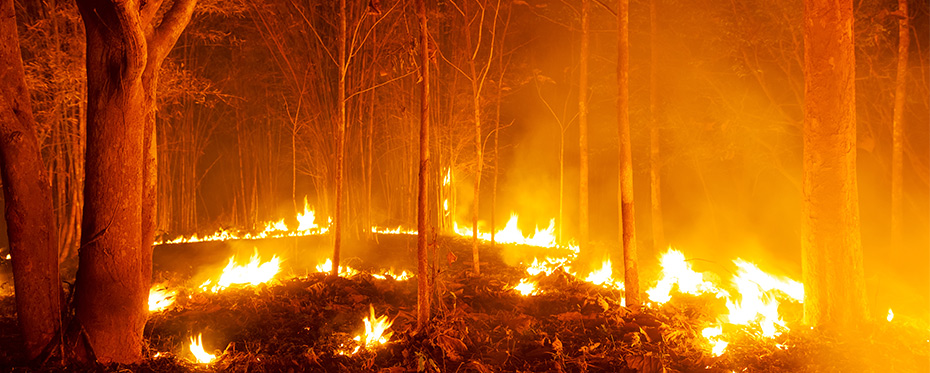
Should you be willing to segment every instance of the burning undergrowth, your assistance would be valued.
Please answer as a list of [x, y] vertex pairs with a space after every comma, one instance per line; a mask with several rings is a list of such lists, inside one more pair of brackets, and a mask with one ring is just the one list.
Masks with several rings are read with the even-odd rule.
[[[345, 266], [338, 278], [314, 270], [298, 276], [282, 273], [268, 281], [239, 281], [221, 289], [204, 289], [199, 282], [170, 273], [158, 273], [163, 280], [152, 292], [171, 296], [172, 301], [159, 303], [160, 311], [153, 311], [145, 331], [148, 347], [146, 363], [132, 369], [138, 371], [478, 371], [769, 371], [864, 371], [872, 370], [919, 371], [928, 369], [927, 332], [901, 321], [877, 321], [857, 331], [824, 333], [799, 325], [802, 305], [788, 297], [777, 305], [781, 332], [766, 336], [766, 323], [732, 323], [734, 298], [721, 297], [719, 289], [692, 292], [684, 280], [690, 277], [698, 285], [705, 280], [685, 271], [668, 288], [649, 286], [670, 298], [635, 311], [622, 306], [622, 287], [599, 285], [557, 264], [544, 271], [504, 264], [497, 250], [482, 246], [483, 276], [470, 276], [468, 261], [450, 259], [468, 257], [470, 242], [460, 238], [440, 237], [438, 244], [439, 270], [434, 281], [434, 318], [429, 332], [415, 335], [416, 282], [394, 274], [401, 271], [368, 271]], [[272, 258], [240, 256], [225, 263], [226, 267], [242, 265], [260, 268]], [[11, 298], [5, 298], [1, 325], [8, 331], [15, 327]], [[14, 339], [4, 338], [3, 364], [16, 363]], [[682, 265], [676, 254], [662, 260], [668, 266]], [[518, 284], [533, 284], [534, 292], [523, 293]], [[50, 362], [42, 368], [68, 370]], [[650, 285], [662, 284], [662, 278], [656, 278]]]

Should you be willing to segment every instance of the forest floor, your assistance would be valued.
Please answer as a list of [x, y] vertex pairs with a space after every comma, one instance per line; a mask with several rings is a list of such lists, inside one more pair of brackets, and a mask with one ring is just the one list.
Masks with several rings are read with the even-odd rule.
[[[634, 311], [622, 306], [622, 292], [586, 283], [560, 272], [535, 277], [540, 294], [524, 297], [512, 287], [526, 274], [522, 269], [506, 265], [494, 248], [482, 247], [482, 276], [471, 275], [471, 242], [460, 238], [440, 238], [442, 269], [435, 278], [433, 316], [428, 332], [416, 334], [416, 278], [405, 280], [380, 279], [365, 273], [342, 277], [311, 273], [256, 286], [228, 288], [217, 293], [199, 291], [195, 284], [180, 288], [174, 304], [166, 310], [153, 313], [145, 329], [147, 358], [140, 365], [64, 366], [54, 357], [36, 366], [27, 366], [22, 356], [12, 296], [0, 297], [0, 366], [5, 371], [87, 371], [180, 372], [228, 371], [239, 372], [365, 371], [396, 372], [585, 372], [692, 372], [833, 372], [930, 372], [930, 331], [906, 322], [877, 321], [861, 325], [857, 330], [823, 332], [789, 321], [790, 330], [774, 338], [763, 338], [751, 327], [725, 331], [730, 338], [725, 354], [714, 356], [701, 330], [715, 321], [726, 305], [712, 295], [675, 295], [670, 302]], [[352, 338], [364, 330], [363, 320], [371, 311], [392, 321], [392, 334], [386, 344], [366, 348]], [[218, 356], [211, 364], [196, 364], [189, 348], [191, 336], [202, 335], [205, 350]], [[183, 275], [162, 272], [155, 277], [180, 282]], [[398, 241], [384, 240], [381, 245], [393, 245]]]

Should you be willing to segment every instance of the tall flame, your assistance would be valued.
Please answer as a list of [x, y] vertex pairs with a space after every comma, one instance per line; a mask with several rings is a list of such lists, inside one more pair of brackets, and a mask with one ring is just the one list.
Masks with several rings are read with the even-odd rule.
[[202, 333], [195, 338], [190, 336], [191, 343], [189, 348], [192, 353], [195, 357], [198, 363], [203, 364], [207, 364], [213, 362], [217, 356], [205, 352], [203, 347], [202, 340]]
[[363, 319], [363, 321], [365, 328], [362, 335], [356, 336], [354, 339], [367, 349], [373, 348], [380, 345], [387, 343], [393, 333], [392, 331], [388, 331], [393, 321], [389, 321], [387, 315], [376, 317], [376, 315], [372, 305], [370, 305], [370, 316]]

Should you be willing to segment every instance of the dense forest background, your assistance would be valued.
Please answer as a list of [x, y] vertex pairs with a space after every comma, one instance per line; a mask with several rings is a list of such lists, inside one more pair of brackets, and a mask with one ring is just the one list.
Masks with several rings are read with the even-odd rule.
[[[647, 262], [665, 248], [657, 247], [650, 205], [661, 202], [663, 241], [696, 257], [724, 261], [737, 256], [766, 262], [800, 279], [801, 132], [803, 95], [801, 2], [662, 0], [656, 7], [656, 33], [651, 41], [649, 2], [633, 0], [630, 11], [630, 109], [640, 255]], [[274, 1], [214, 0], [199, 2], [193, 19], [166, 61], [159, 83], [158, 130], [159, 165], [158, 232], [170, 237], [227, 228], [252, 229], [303, 210], [305, 197], [322, 224], [334, 208], [337, 66], [334, 62], [337, 14], [333, 1]], [[578, 204], [578, 109], [579, 9], [563, 1], [438, 1], [429, 3], [433, 58], [432, 92], [434, 219], [442, 230], [470, 220], [476, 157], [474, 143], [475, 103], [480, 107], [484, 153], [479, 218], [503, 223], [515, 211], [525, 232], [556, 217], [566, 240], [576, 236]], [[891, 131], [897, 51], [896, 0], [864, 0], [856, 3], [858, 168], [862, 231], [870, 304], [894, 304], [917, 311], [930, 307], [930, 73], [930, 6], [925, 0], [909, 2], [912, 32], [907, 78], [905, 169], [905, 240], [898, 246], [890, 241]], [[418, 115], [416, 60], [417, 32], [411, 1], [352, 2], [348, 26], [351, 34], [347, 79], [347, 236], [362, 238], [370, 225], [415, 227]], [[85, 102], [83, 25], [72, 1], [15, 2], [23, 55], [44, 157], [51, 174], [63, 264], [75, 261], [80, 232]], [[602, 4], [591, 7], [590, 184], [592, 246], [604, 252], [617, 252], [616, 17]], [[658, 165], [650, 164], [650, 94], [657, 96]], [[650, 167], [661, 175], [661, 201], [650, 199]], [[560, 170], [564, 168], [564, 205], [560, 216]], [[441, 184], [450, 169], [452, 183]], [[477, 93], [472, 82], [485, 82]], [[441, 201], [453, 201], [447, 212]]]

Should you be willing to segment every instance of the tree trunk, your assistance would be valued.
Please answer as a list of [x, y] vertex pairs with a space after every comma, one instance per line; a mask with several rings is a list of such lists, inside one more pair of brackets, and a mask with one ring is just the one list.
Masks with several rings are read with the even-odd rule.
[[637, 251], [636, 245], [633, 188], [633, 181], [629, 111], [629, 0], [619, 0], [617, 13], [618, 25], [618, 62], [617, 66], [618, 86], [618, 128], [619, 150], [619, 188], [620, 242], [623, 250], [625, 298], [625, 306], [635, 308], [640, 306], [641, 302], [640, 298]]
[[417, 332], [424, 332], [428, 326], [430, 314], [430, 300], [428, 258], [427, 252], [429, 227], [428, 220], [429, 150], [429, 62], [430, 58], [428, 45], [429, 41], [426, 15], [425, 0], [417, 0], [416, 4], [420, 30], [420, 72], [421, 76], [420, 97], [420, 126], [419, 149], [419, 166], [417, 220], [418, 233], [417, 238], [418, 247], [417, 252], [418, 264], [417, 271], [418, 291], [417, 314]]
[[891, 199], [892, 210], [891, 219], [891, 243], [894, 250], [901, 250], [903, 234], [903, 174], [905, 137], [904, 118], [904, 108], [906, 101], [906, 82], [909, 41], [909, 22], [907, 4], [907, 0], [898, 0], [898, 6], [899, 20], [898, 24], [899, 38], [897, 62], [897, 71], [893, 115], [892, 152], [892, 166]]
[[338, 42], [338, 61], [339, 75], [337, 104], [338, 108], [338, 116], [336, 170], [335, 216], [333, 224], [334, 246], [332, 276], [338, 276], [342, 238], [343, 215], [342, 213], [343, 207], [344, 172], [345, 156], [346, 108], [345, 106], [346, 96], [345, 90], [347, 69], [346, 62], [347, 15], [345, 0], [340, 0], [340, 30]]
[[582, 0], [580, 64], [579, 97], [579, 173], [580, 177], [579, 196], [579, 248], [583, 253], [588, 249], [589, 229], [589, 194], [588, 187], [589, 181], [588, 158], [588, 127], [587, 118], [588, 110], [587, 106], [588, 76], [589, 42], [589, 0]]
[[650, 7], [651, 28], [650, 35], [650, 143], [650, 195], [653, 244], [653, 250], [657, 251], [665, 249], [667, 243], [665, 237], [661, 203], [661, 177], [660, 173], [661, 165], [660, 159], [659, 138], [660, 134], [658, 120], [658, 55], [656, 2], [659, 0], [650, 0]]
[[805, 110], [803, 134], [802, 267], [805, 287], [804, 320], [811, 325], [843, 328], [853, 327], [867, 318], [864, 284], [863, 261], [860, 234], [856, 166], [855, 67], [852, 1], [805, 0], [804, 24]]
[[60, 330], [61, 290], [58, 266], [58, 247], [55, 234], [52, 194], [46, 169], [41, 156], [29, 93], [26, 86], [15, 19], [13, 0], [0, 0], [0, 35], [5, 35], [0, 43], [0, 174], [2, 180], [8, 236], [11, 250], [17, 317], [23, 336], [25, 351], [29, 359], [36, 358]]
[[136, 3], [77, 1], [84, 21], [87, 39], [86, 54], [88, 99], [85, 198], [79, 266], [75, 287], [75, 324], [68, 339], [78, 342], [74, 351], [79, 359], [104, 362], [135, 363], [142, 359], [144, 325], [148, 316], [147, 301], [151, 277], [151, 258], [154, 233], [156, 169], [155, 98], [158, 69], [189, 20], [194, 6], [194, 0], [175, 1], [157, 26], [152, 24], [161, 2], [156, 2], [141, 7]]

